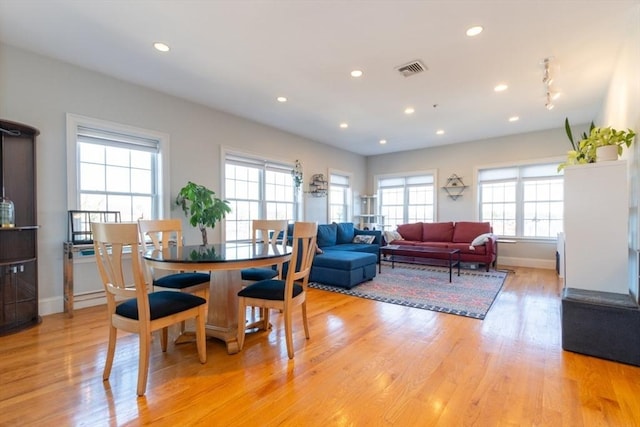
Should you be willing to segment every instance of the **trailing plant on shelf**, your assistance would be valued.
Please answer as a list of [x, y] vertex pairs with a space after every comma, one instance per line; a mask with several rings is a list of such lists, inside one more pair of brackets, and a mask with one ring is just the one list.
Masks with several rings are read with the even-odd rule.
[[581, 141], [574, 142], [568, 119], [565, 119], [565, 130], [573, 149], [567, 152], [567, 161], [558, 166], [558, 172], [568, 165], [592, 163], [596, 161], [596, 153], [598, 148], [601, 147], [613, 145], [617, 146], [617, 151], [618, 155], [622, 154], [623, 146], [630, 147], [636, 134], [633, 130], [629, 129], [625, 130], [617, 130], [611, 127], [597, 127], [591, 122], [589, 134], [583, 132]]
[[189, 219], [190, 224], [195, 227], [198, 227], [201, 232], [203, 246], [208, 244], [206, 227], [214, 228], [217, 222], [221, 221], [231, 210], [228, 201], [215, 197], [215, 192], [201, 185], [189, 181], [188, 184], [181, 189], [176, 198], [176, 204], [180, 206], [185, 214]]

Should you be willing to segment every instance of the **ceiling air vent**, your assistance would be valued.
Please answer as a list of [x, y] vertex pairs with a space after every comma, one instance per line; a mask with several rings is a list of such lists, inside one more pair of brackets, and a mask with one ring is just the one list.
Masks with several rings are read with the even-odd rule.
[[408, 77], [422, 72], [427, 70], [426, 66], [419, 60], [416, 60], [409, 63], [396, 67], [397, 71], [405, 77]]

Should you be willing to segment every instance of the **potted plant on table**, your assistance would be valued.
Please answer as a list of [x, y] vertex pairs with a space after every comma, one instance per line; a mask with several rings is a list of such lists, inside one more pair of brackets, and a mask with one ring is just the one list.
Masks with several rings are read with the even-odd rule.
[[[562, 170], [565, 166], [570, 165], [593, 163], [597, 161], [615, 160], [622, 154], [623, 146], [630, 147], [636, 134], [633, 130], [629, 129], [625, 130], [617, 130], [611, 127], [596, 127], [591, 123], [589, 134], [583, 132], [582, 139], [575, 144], [569, 124], [568, 119], [565, 119], [565, 130], [574, 150], [567, 151], [567, 161], [558, 166], [558, 171]], [[610, 150], [610, 154], [607, 154], [606, 150]]]
[[215, 197], [215, 192], [201, 185], [189, 181], [188, 184], [181, 189], [176, 198], [176, 204], [180, 206], [188, 218], [191, 225], [200, 229], [202, 237], [202, 244], [207, 245], [208, 243], [206, 227], [214, 228], [217, 222], [221, 221], [231, 210], [228, 201]]

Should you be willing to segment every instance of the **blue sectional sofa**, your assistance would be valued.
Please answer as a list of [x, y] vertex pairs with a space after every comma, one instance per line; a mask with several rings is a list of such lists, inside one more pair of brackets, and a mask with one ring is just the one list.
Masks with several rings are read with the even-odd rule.
[[382, 240], [381, 230], [358, 230], [353, 223], [318, 224], [317, 244], [321, 252], [316, 254], [313, 262], [309, 280], [328, 285], [343, 287], [349, 289], [356, 285], [373, 278], [376, 274], [376, 266], [380, 261], [380, 247]]

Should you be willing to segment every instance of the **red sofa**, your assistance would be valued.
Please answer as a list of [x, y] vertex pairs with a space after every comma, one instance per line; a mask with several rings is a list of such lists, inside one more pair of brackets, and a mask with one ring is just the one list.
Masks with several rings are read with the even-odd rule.
[[[462, 262], [485, 264], [487, 272], [495, 261], [497, 248], [496, 239], [492, 234], [491, 224], [487, 222], [462, 222], [450, 222], [428, 223], [421, 222], [399, 225], [397, 231], [402, 239], [396, 238], [386, 242], [387, 244], [449, 248], [459, 249]], [[486, 243], [474, 246], [470, 245], [478, 236], [483, 236]], [[417, 258], [416, 252], [408, 252], [404, 255], [401, 250], [398, 254], [413, 259]], [[435, 254], [424, 254], [433, 259]], [[385, 233], [386, 236], [394, 233]]]

